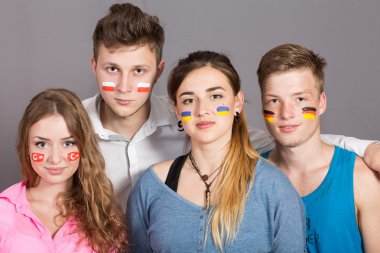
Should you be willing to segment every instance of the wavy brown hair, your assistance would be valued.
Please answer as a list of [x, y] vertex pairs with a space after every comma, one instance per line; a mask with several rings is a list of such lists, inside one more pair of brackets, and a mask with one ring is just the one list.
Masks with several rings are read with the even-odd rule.
[[105, 163], [100, 151], [90, 120], [78, 97], [73, 93], [65, 89], [49, 89], [36, 95], [31, 101], [27, 107], [19, 125], [18, 134], [18, 143], [17, 148], [21, 165], [23, 178], [26, 183], [27, 187], [34, 187], [38, 185], [40, 179], [37, 173], [32, 168], [28, 154], [28, 136], [31, 126], [40, 120], [52, 115], [61, 115], [65, 120], [69, 131], [72, 135], [76, 142], [80, 153], [80, 159], [79, 168], [73, 176], [73, 180], [72, 187], [66, 192], [60, 193], [57, 197], [60, 204], [59, 208], [63, 217], [76, 219], [78, 232], [82, 235], [80, 242], [86, 239], [95, 252], [126, 252], [128, 247], [126, 236], [126, 227], [123, 215], [115, 197], [111, 183], [105, 173]]
[[[222, 163], [221, 176], [217, 186], [216, 204], [212, 211], [209, 222], [211, 225], [212, 236], [214, 241], [221, 251], [223, 251], [223, 246], [227, 243], [234, 240], [242, 218], [244, 213], [247, 195], [254, 177], [255, 164], [259, 156], [251, 144], [249, 137], [247, 123], [243, 109], [240, 114], [240, 120], [234, 120], [232, 127], [232, 134], [227, 153]], [[240, 78], [227, 56], [219, 53], [208, 51], [197, 51], [180, 60], [178, 64], [170, 73], [167, 87], [169, 96], [174, 103], [177, 104], [176, 95], [178, 90], [182, 82], [188, 74], [197, 69], [208, 66], [220, 71], [227, 77], [235, 95], [236, 96], [240, 90]]]

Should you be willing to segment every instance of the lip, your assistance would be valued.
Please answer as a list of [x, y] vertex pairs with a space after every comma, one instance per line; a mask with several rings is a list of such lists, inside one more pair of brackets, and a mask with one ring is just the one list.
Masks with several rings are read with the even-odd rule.
[[130, 104], [133, 100], [125, 99], [123, 99], [115, 98], [115, 100], [118, 104], [122, 105], [126, 105]]
[[288, 133], [294, 132], [298, 127], [300, 125], [284, 125], [277, 127], [279, 128], [281, 132]]
[[212, 127], [215, 123], [212, 121], [203, 121], [196, 123], [196, 127], [200, 129], [206, 129]]
[[48, 172], [49, 174], [54, 175], [59, 175], [64, 171], [66, 167], [45, 167], [45, 168]]

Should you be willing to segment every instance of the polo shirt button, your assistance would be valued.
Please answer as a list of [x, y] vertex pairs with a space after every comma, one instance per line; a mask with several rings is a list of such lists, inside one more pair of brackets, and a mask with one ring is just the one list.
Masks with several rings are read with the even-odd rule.
[[201, 214], [200, 219], [203, 219], [205, 217], [202, 215]]

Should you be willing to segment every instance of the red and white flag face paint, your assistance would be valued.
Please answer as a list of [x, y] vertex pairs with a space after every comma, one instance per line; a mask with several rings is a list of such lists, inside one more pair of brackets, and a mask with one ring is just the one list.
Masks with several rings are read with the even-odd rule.
[[67, 158], [69, 162], [74, 161], [78, 159], [79, 159], [80, 155], [79, 152], [70, 152], [69, 154], [68, 152]]
[[40, 153], [32, 153], [31, 155], [32, 161], [37, 162], [43, 162], [44, 158], [44, 154]]
[[113, 82], [102, 82], [102, 90], [105, 91], [115, 91], [116, 84]]
[[138, 83], [137, 86], [137, 92], [149, 92], [150, 90], [150, 85], [151, 87], [150, 83]]

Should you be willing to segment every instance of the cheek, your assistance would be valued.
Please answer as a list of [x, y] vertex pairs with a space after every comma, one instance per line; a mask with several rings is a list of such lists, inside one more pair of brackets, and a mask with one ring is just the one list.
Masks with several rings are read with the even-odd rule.
[[302, 109], [303, 117], [308, 120], [313, 120], [315, 119], [316, 111], [317, 111], [315, 107], [305, 107], [303, 108]]
[[230, 108], [227, 106], [220, 106], [216, 107], [216, 114], [219, 116], [228, 116], [230, 113]]
[[273, 111], [267, 110], [263, 110], [263, 116], [266, 122], [268, 123], [272, 123], [274, 122], [275, 114]]
[[79, 160], [80, 156], [80, 153], [77, 151], [73, 151], [75, 152], [71, 152], [67, 153], [67, 161], [69, 162], [73, 162]]
[[189, 122], [192, 118], [192, 112], [190, 111], [185, 111], [181, 112], [181, 120], [184, 122]]
[[30, 155], [31, 162], [34, 163], [40, 163], [44, 162], [45, 158], [46, 158], [46, 154], [38, 152], [32, 152]]
[[115, 82], [107, 81], [103, 81], [105, 82], [101, 82], [101, 90], [107, 92], [114, 92], [116, 88], [116, 84]]
[[151, 84], [146, 82], [139, 82], [141, 83], [137, 83], [136, 88], [138, 93], [149, 93], [151, 90]]

